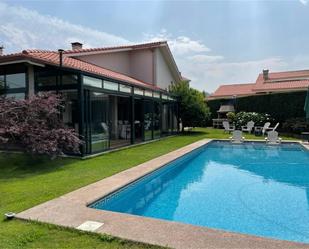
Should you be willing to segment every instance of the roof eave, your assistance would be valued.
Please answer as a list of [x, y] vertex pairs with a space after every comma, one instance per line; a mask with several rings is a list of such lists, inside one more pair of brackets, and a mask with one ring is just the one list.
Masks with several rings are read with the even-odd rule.
[[166, 44], [162, 44], [164, 45], [160, 47], [162, 48], [164, 47], [166, 51], [166, 56], [174, 75], [175, 78], [177, 82], [179, 82], [183, 79], [182, 78], [179, 71], [178, 67], [171, 51], [167, 43]]

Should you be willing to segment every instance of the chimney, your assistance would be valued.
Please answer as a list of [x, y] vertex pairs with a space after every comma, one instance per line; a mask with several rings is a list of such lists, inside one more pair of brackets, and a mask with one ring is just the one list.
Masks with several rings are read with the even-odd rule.
[[268, 69], [264, 69], [263, 72], [263, 78], [264, 80], [268, 80], [269, 78], [269, 70]]
[[79, 50], [83, 48], [83, 44], [79, 42], [73, 42], [71, 43], [72, 47], [72, 50]]
[[0, 46], [0, 56], [4, 55], [3, 54], [4, 47], [2, 46]]

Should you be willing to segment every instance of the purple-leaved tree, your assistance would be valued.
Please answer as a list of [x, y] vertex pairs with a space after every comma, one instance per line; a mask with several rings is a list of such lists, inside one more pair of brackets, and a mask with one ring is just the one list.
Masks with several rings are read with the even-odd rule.
[[46, 155], [53, 157], [61, 155], [65, 153], [80, 153], [79, 148], [82, 142], [81, 141], [78, 134], [73, 129], [65, 127], [65, 126], [60, 117], [60, 111], [62, 107], [61, 103], [63, 102], [61, 95], [48, 92], [36, 95], [24, 100], [18, 100], [11, 98], [0, 97], [0, 144], [12, 145], [16, 145], [25, 151], [34, 155]]

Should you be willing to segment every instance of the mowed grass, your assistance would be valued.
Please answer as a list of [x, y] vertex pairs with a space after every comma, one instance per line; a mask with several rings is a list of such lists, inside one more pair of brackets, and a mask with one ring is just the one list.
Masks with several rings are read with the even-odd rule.
[[[61, 158], [52, 161], [46, 158], [35, 159], [23, 154], [0, 154], [0, 216], [9, 211], [19, 212], [56, 197], [124, 170], [204, 138], [215, 138], [222, 139], [230, 136], [221, 130], [206, 128], [197, 128], [191, 132], [186, 134], [163, 139], [155, 142], [113, 152], [94, 158], [85, 160], [65, 158]], [[116, 239], [109, 236], [105, 236], [87, 233], [46, 224], [17, 220], [7, 221], [3, 219], [0, 219], [0, 248], [157, 248], [157, 247]], [[253, 135], [245, 135], [249, 139], [265, 139], [262, 137], [256, 137]]]

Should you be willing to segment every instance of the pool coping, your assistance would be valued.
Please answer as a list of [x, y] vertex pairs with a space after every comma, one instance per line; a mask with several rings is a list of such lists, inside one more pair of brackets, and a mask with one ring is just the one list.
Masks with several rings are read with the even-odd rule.
[[[303, 248], [309, 248], [309, 244], [272, 239], [226, 231], [158, 219], [151, 218], [116, 212], [95, 209], [86, 206], [114, 192], [148, 174], [160, 168], [182, 156], [209, 143], [214, 140], [223, 140], [221, 139], [203, 139], [161, 156], [91, 184], [19, 213], [16, 217], [20, 219], [38, 221], [72, 228], [81, 229], [86, 226], [89, 221], [96, 225], [92, 231], [103, 234], [108, 234], [117, 237], [133, 241], [181, 249], [194, 248]], [[300, 144], [309, 150], [309, 145]], [[248, 140], [253, 142], [258, 140]]]

